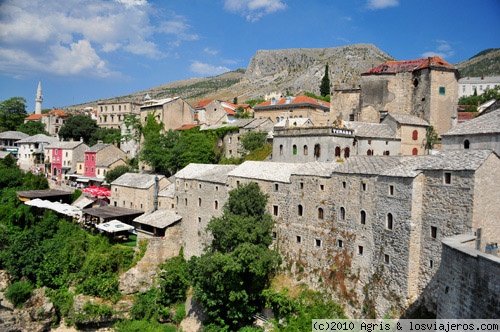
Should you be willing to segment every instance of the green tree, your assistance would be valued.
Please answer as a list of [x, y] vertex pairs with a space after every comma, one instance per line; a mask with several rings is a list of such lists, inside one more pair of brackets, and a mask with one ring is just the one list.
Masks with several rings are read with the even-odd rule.
[[208, 323], [217, 325], [221, 329], [235, 330], [240, 327], [251, 324], [252, 317], [263, 305], [262, 291], [268, 284], [269, 276], [275, 269], [279, 261], [278, 253], [268, 248], [272, 242], [271, 230], [273, 226], [273, 222], [271, 218], [265, 211], [267, 196], [261, 192], [256, 183], [249, 183], [230, 191], [228, 201], [224, 207], [224, 214], [219, 218], [213, 218], [206, 229], [213, 235], [213, 241], [206, 249], [206, 253], [198, 257], [193, 257], [190, 261], [190, 267], [195, 297], [202, 303], [208, 314]]
[[249, 133], [242, 134], [240, 137], [240, 142], [244, 150], [243, 152], [249, 153], [255, 150], [263, 147], [266, 142], [267, 134], [266, 132], [247, 132]]
[[70, 117], [65, 121], [64, 125], [60, 128], [59, 135], [61, 137], [65, 140], [68, 140], [72, 139], [76, 141], [82, 139], [87, 144], [89, 144], [92, 136], [99, 128], [94, 120], [89, 116], [79, 114]]
[[99, 128], [93, 132], [90, 138], [89, 144], [92, 145], [96, 144], [99, 141], [103, 141], [103, 143], [112, 144], [116, 143], [119, 145], [121, 141], [121, 131], [120, 129], [112, 128]]
[[0, 132], [5, 131], [14, 130], [24, 122], [24, 120], [28, 115], [26, 111], [26, 100], [21, 97], [13, 97], [9, 99], [0, 102]]
[[44, 134], [48, 136], [49, 136], [49, 133], [45, 130], [45, 126], [42, 122], [38, 121], [27, 121], [26, 123], [22, 123], [22, 124], [18, 126], [16, 130], [22, 132], [31, 136], [39, 134]]
[[330, 85], [329, 72], [329, 68], [328, 64], [326, 64], [324, 76], [323, 76], [320, 87], [320, 95], [323, 97], [330, 95]]
[[120, 165], [110, 170], [106, 173], [105, 178], [106, 182], [110, 184], [111, 183], [118, 178], [124, 174], [132, 171], [131, 167], [127, 165]]

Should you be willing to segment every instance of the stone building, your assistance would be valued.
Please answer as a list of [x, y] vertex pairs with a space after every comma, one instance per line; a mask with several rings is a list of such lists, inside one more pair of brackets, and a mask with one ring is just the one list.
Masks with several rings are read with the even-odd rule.
[[183, 125], [194, 123], [194, 118], [195, 112], [194, 108], [181, 98], [179, 97], [173, 97], [164, 99], [156, 100], [152, 99], [144, 102], [143, 106], [140, 109], [140, 114], [141, 124], [144, 125], [147, 119], [147, 114], [154, 114], [158, 122], [163, 123], [165, 131], [177, 129]]
[[66, 179], [68, 175], [76, 173], [77, 167], [77, 161], [83, 160], [85, 153], [89, 148], [83, 141], [71, 141], [69, 142], [59, 142], [51, 144], [46, 147], [48, 162], [46, 165], [46, 173], [61, 180]]
[[65, 121], [69, 116], [69, 115], [61, 110], [52, 110], [47, 113], [42, 114], [38, 114], [34, 113], [24, 119], [24, 123], [31, 121], [38, 121], [44, 124], [46, 131], [52, 136], [56, 136], [59, 132], [60, 128], [64, 125]]
[[110, 205], [143, 211], [148, 213], [153, 212], [159, 208], [158, 204], [159, 198], [158, 199], [159, 192], [167, 187], [171, 183], [164, 175], [131, 173], [125, 173], [111, 183], [111, 190]]
[[382, 122], [382, 124], [387, 124], [395, 134], [395, 136], [401, 139], [401, 155], [423, 155], [427, 152], [425, 148], [426, 142], [426, 135], [429, 124], [426, 120], [420, 118], [412, 115], [395, 113], [389, 113]]
[[358, 110], [360, 109], [360, 100], [361, 88], [344, 89], [340, 89], [336, 87], [331, 91], [330, 102], [330, 107], [332, 116], [335, 117], [335, 120], [353, 121], [360, 121], [357, 117], [359, 114]]
[[480, 77], [463, 77], [458, 80], [458, 97], [460, 98], [464, 96], [470, 96], [475, 94], [480, 95], [490, 89], [494, 89], [500, 86], [500, 76], [491, 76], [489, 77], [485, 76]]
[[287, 96], [278, 100], [274, 98], [254, 106], [254, 118], [270, 118], [275, 124], [288, 118], [309, 118], [316, 126], [325, 126], [336, 119], [331, 117], [330, 107], [330, 103], [320, 100], [302, 95], [296, 96]]
[[15, 131], [6, 131], [0, 133], [0, 149], [3, 151], [7, 151], [11, 153], [14, 157], [17, 157], [18, 149], [17, 141], [28, 137], [30, 136], [26, 134], [21, 132]]
[[457, 118], [458, 86], [458, 70], [452, 65], [438, 57], [433, 57], [404, 61], [389, 61], [362, 74], [362, 79], [360, 97], [360, 106], [359, 113], [354, 116], [355, 120], [367, 122], [380, 122], [387, 113], [398, 113], [414, 115], [427, 121], [440, 134], [444, 133], [456, 124]]
[[219, 217], [222, 213], [223, 208], [228, 196], [227, 177], [228, 173], [236, 167], [235, 165], [220, 165], [190, 164], [175, 174], [175, 195], [174, 202], [176, 211], [182, 216], [182, 222], [184, 254], [187, 260], [193, 255], [197, 256], [201, 255], [205, 244], [208, 243], [209, 237], [205, 230], [208, 223], [212, 217]]
[[352, 305], [349, 310], [354, 317], [384, 315], [393, 312], [401, 313], [411, 307], [422, 305], [436, 313], [437, 293], [436, 273], [441, 263], [441, 240], [445, 237], [461, 234], [480, 234], [479, 247], [499, 237], [500, 211], [497, 207], [500, 188], [500, 158], [488, 150], [471, 151], [448, 151], [426, 156], [354, 156], [343, 162], [281, 163], [273, 162], [246, 162], [239, 166], [191, 165], [176, 174], [176, 209], [182, 217], [186, 256], [199, 255], [208, 236], [204, 230], [211, 217], [221, 215], [220, 207], [227, 199], [228, 191], [243, 183], [256, 181], [264, 193], [269, 196], [267, 209], [275, 222], [273, 236], [286, 264], [298, 278], [314, 287], [326, 287], [341, 301]]
[[97, 117], [97, 125], [101, 128], [117, 129], [121, 129], [126, 115], [135, 115], [139, 116], [140, 112], [140, 108], [142, 104], [137, 102], [99, 102], [97, 105], [98, 116]]
[[481, 149], [491, 149], [500, 154], [500, 108], [485, 114], [482, 114], [469, 121], [459, 124], [442, 135], [442, 150], [458, 150]]
[[264, 132], [268, 133], [272, 131], [273, 125], [272, 121], [269, 119], [260, 119], [251, 118], [247, 119], [236, 119], [229, 123], [203, 127], [202, 131], [207, 130], [216, 130], [219, 128], [227, 127], [225, 128], [233, 127], [235, 131], [228, 131], [218, 142], [219, 146], [224, 147], [224, 154], [226, 158], [241, 158], [242, 146], [240, 142], [240, 136], [249, 132]]

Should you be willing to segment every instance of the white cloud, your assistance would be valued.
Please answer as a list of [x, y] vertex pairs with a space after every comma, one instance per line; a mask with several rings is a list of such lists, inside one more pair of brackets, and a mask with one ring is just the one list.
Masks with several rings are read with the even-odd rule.
[[390, 7], [395, 7], [399, 5], [399, 1], [397, 0], [369, 0], [367, 4], [368, 8], [375, 10], [380, 9], [382, 9]]
[[208, 47], [205, 47], [203, 51], [208, 54], [214, 56], [218, 54], [220, 52], [217, 50], [215, 50]]
[[254, 22], [258, 20], [262, 17], [269, 14], [286, 9], [286, 4], [279, 0], [224, 0], [224, 8], [229, 11], [239, 13], [244, 16], [245, 16], [248, 21]]
[[[158, 15], [146, 0], [115, 0], [111, 1], [93, 0], [46, 0], [42, 1], [20, 0], [0, 0], [0, 54], [4, 55], [0, 61], [0, 74], [4, 73], [13, 76], [52, 70], [55, 75], [93, 75], [105, 78], [111, 74], [105, 58], [111, 52], [121, 52], [156, 59], [163, 57], [167, 52], [164, 48], [178, 46], [182, 41], [195, 40], [199, 37], [188, 32], [190, 28], [183, 17], [173, 15], [173, 20], [165, 22], [162, 26], [155, 26], [151, 20], [152, 15]], [[173, 43], [159, 45], [154, 40], [155, 34], [168, 34]], [[8, 55], [19, 54], [17, 58]]]
[[195, 61], [190, 65], [190, 70], [195, 73], [206, 76], [210, 76], [217, 75], [230, 71], [230, 69], [226, 67], [222, 66], [215, 66], [197, 61]]
[[437, 45], [436, 47], [436, 51], [428, 51], [423, 53], [421, 57], [427, 57], [438, 56], [444, 59], [445, 59], [454, 55], [455, 55], [455, 51], [453, 50], [452, 45], [448, 42], [444, 40], [436, 40]]

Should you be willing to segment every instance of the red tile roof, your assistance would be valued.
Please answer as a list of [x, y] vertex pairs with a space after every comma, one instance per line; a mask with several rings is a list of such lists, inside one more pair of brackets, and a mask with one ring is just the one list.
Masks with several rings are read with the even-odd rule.
[[471, 120], [476, 117], [477, 113], [471, 112], [463, 112], [459, 111], [458, 114], [457, 122], [460, 123], [465, 122]]
[[455, 69], [455, 67], [442, 59], [438, 56], [434, 56], [432, 57], [424, 58], [412, 60], [400, 61], [388, 61], [362, 74], [362, 75], [373, 74], [384, 74], [388, 73], [390, 74], [406, 72], [413, 72], [413, 71], [430, 67], [443, 67], [451, 69]]
[[23, 120], [39, 120], [43, 117], [48, 115], [45, 114], [32, 114], [30, 115]]
[[60, 117], [65, 117], [70, 116], [61, 110], [52, 110], [48, 112], [50, 113], [48, 114], [52, 115], [56, 115]]
[[[330, 108], [330, 103], [310, 97], [303, 95], [297, 95], [299, 96], [292, 97], [291, 96], [290, 101], [291, 102], [287, 103], [287, 99], [288, 98], [284, 97], [276, 101], [274, 105], [283, 105], [306, 104], [310, 104], [317, 105]], [[253, 107], [271, 106], [271, 100], [269, 100], [262, 103], [256, 105]]]

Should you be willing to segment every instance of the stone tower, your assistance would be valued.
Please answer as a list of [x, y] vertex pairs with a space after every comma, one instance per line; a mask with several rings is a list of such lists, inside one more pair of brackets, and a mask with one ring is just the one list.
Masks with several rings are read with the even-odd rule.
[[41, 82], [39, 82], [38, 85], [36, 97], [35, 102], [36, 100], [35, 113], [36, 114], [41, 114], [42, 112], [42, 103], [43, 99], [42, 94]]

